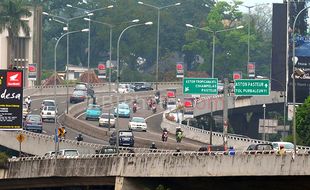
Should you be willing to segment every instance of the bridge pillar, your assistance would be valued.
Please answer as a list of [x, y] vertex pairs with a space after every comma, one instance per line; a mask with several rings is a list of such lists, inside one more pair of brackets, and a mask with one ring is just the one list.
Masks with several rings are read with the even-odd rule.
[[124, 181], [124, 177], [120, 177], [118, 175], [115, 180], [115, 190], [123, 190]]
[[139, 181], [132, 179], [134, 178], [128, 178], [117, 176], [115, 180], [115, 190], [129, 190], [144, 189], [144, 186], [141, 184], [139, 184], [143, 181], [141, 180], [137, 180]]

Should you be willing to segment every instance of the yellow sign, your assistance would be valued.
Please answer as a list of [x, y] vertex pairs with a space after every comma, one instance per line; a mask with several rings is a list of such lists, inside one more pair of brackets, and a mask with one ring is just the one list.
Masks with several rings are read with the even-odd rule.
[[22, 134], [18, 134], [20, 135], [17, 135], [16, 139], [21, 143], [25, 140], [25, 136]]
[[58, 128], [58, 136], [60, 137], [64, 137], [65, 133], [65, 129], [63, 128]]

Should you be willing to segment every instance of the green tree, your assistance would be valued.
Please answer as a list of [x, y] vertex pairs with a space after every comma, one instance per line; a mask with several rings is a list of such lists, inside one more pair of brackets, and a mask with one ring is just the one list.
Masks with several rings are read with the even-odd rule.
[[[26, 17], [30, 17], [31, 13], [26, 6], [26, 5], [25, 1], [21, 0], [2, 0], [0, 4], [0, 33], [1, 33], [5, 30], [7, 30], [9, 35], [8, 38], [8, 49], [10, 56], [11, 54], [10, 60], [11, 62], [14, 55], [13, 54], [13, 50], [16, 45], [19, 34], [20, 29], [22, 29], [26, 36], [29, 36], [30, 29], [26, 20], [21, 19], [21, 18]], [[13, 62], [9, 63], [13, 65]]]
[[309, 96], [302, 105], [299, 106], [296, 111], [296, 131], [303, 143], [303, 145], [309, 146], [310, 144], [310, 96]]

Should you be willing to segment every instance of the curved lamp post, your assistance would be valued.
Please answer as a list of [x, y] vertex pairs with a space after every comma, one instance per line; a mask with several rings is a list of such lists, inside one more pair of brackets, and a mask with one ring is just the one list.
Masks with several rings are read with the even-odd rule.
[[261, 3], [263, 4], [258, 4], [250, 6], [244, 5], [239, 5], [242, 6], [248, 9], [248, 40], [247, 38], [248, 42], [248, 48], [247, 52], [248, 60], [248, 64], [250, 61], [250, 31], [251, 15], [251, 9], [255, 7], [265, 5], [269, 5], [269, 3]]
[[308, 6], [299, 11], [298, 14], [296, 16], [294, 21], [293, 24], [292, 32], [293, 36], [293, 41], [292, 58], [293, 63], [292, 66], [292, 73], [293, 80], [292, 78], [293, 94], [293, 131], [294, 151], [296, 155], [296, 144], [297, 146], [296, 133], [296, 98], [295, 85], [296, 87], [295, 80], [295, 75], [299, 75], [296, 72], [295, 64], [297, 64], [298, 60], [298, 59], [295, 55], [295, 33], [294, 35], [295, 30], [296, 22], [301, 13], [307, 9], [310, 8], [310, 6]]
[[89, 31], [88, 36], [88, 67], [87, 65], [88, 70], [87, 79], [87, 83], [89, 83], [89, 78], [90, 62], [90, 45], [91, 45], [90, 39], [91, 35], [90, 37], [91, 23], [90, 19], [94, 14], [94, 12], [102, 10], [107, 9], [113, 8], [113, 5], [111, 5], [104, 7], [96, 9], [90, 10], [85, 9], [73, 6], [74, 5], [66, 4], [67, 7], [78, 9], [84, 11], [87, 15], [89, 19], [88, 27]]
[[[119, 59], [119, 46], [121, 38], [124, 32], [129, 29], [135, 27], [143, 25], [151, 25], [154, 23], [152, 22], [148, 22], [144, 23], [131, 25], [127, 27], [120, 33], [117, 43], [117, 71], [116, 88], [116, 92], [119, 93], [118, 89], [119, 87], [119, 64], [120, 66]], [[117, 117], [115, 129], [116, 129], [116, 141], [117, 153], [119, 150], [118, 151], [119, 146], [119, 139], [118, 135], [119, 125], [119, 109], [118, 111], [119, 103], [119, 97], [117, 97], [117, 103], [116, 107], [117, 111]]]
[[[245, 26], [239, 26], [231, 28], [215, 31], [205, 28], [201, 28], [194, 26], [190, 24], [186, 24], [187, 27], [194, 28], [196, 29], [205, 31], [210, 32], [213, 34], [212, 58], [212, 78], [214, 78], [214, 70], [215, 54], [215, 38], [217, 33], [219, 33], [234, 30], [239, 29], [241, 29]], [[212, 133], [213, 117], [213, 101], [211, 101], [211, 108], [210, 112], [211, 116], [211, 121], [212, 121], [210, 125], [210, 144], [212, 144]]]
[[[110, 35], [109, 41], [110, 45], [109, 46], [109, 53], [110, 51], [109, 56], [110, 65], [109, 74], [109, 92], [111, 92], [111, 71], [112, 55], [112, 39], [113, 29], [114, 25], [107, 23], [99, 21], [93, 20], [89, 18], [84, 18], [84, 20], [89, 21], [100, 24], [104, 25], [109, 27], [110, 32], [109, 37]], [[128, 22], [135, 23], [140, 21], [137, 19], [127, 22], [124, 23], [130, 23]]]
[[[81, 32], [89, 32], [89, 30], [87, 29], [81, 29], [83, 30], [78, 30], [65, 33], [61, 36], [58, 39], [55, 45], [54, 52], [54, 100], [56, 104], [56, 89], [57, 81], [56, 83], [57, 79], [57, 66], [56, 68], [57, 62], [57, 58], [56, 60], [57, 54], [57, 47], [59, 42], [63, 37], [68, 35], [71, 34]], [[55, 133], [57, 132], [57, 124], [56, 117], [54, 121]], [[57, 147], [55, 142], [55, 152], [57, 152]], [[56, 133], [55, 135], [57, 135]]]
[[156, 48], [157, 46], [156, 51], [156, 90], [158, 90], [158, 83], [159, 67], [159, 36], [160, 20], [160, 13], [161, 9], [162, 9], [175, 6], [181, 5], [181, 3], [176, 3], [161, 7], [157, 7], [153, 5], [148, 4], [141, 1], [139, 1], [138, 4], [144, 5], [148, 7], [150, 7], [156, 9], [158, 13], [157, 16], [158, 16], [157, 19], [157, 43]]

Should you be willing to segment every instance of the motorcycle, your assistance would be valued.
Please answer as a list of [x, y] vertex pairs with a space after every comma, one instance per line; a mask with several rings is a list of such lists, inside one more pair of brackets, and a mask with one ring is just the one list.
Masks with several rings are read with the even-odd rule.
[[159, 96], [155, 95], [157, 96], [155, 96], [156, 104], [159, 104], [160, 101]]
[[168, 136], [168, 132], [166, 131], [164, 131], [162, 135], [162, 140], [163, 142], [167, 142]]
[[152, 112], [155, 113], [156, 113], [157, 110], [156, 109], [155, 103], [152, 107]]
[[137, 109], [137, 106], [135, 105], [133, 105], [133, 113], [136, 113]]
[[163, 109], [165, 109], [166, 111], [167, 107], [167, 101], [164, 101], [162, 104]]

